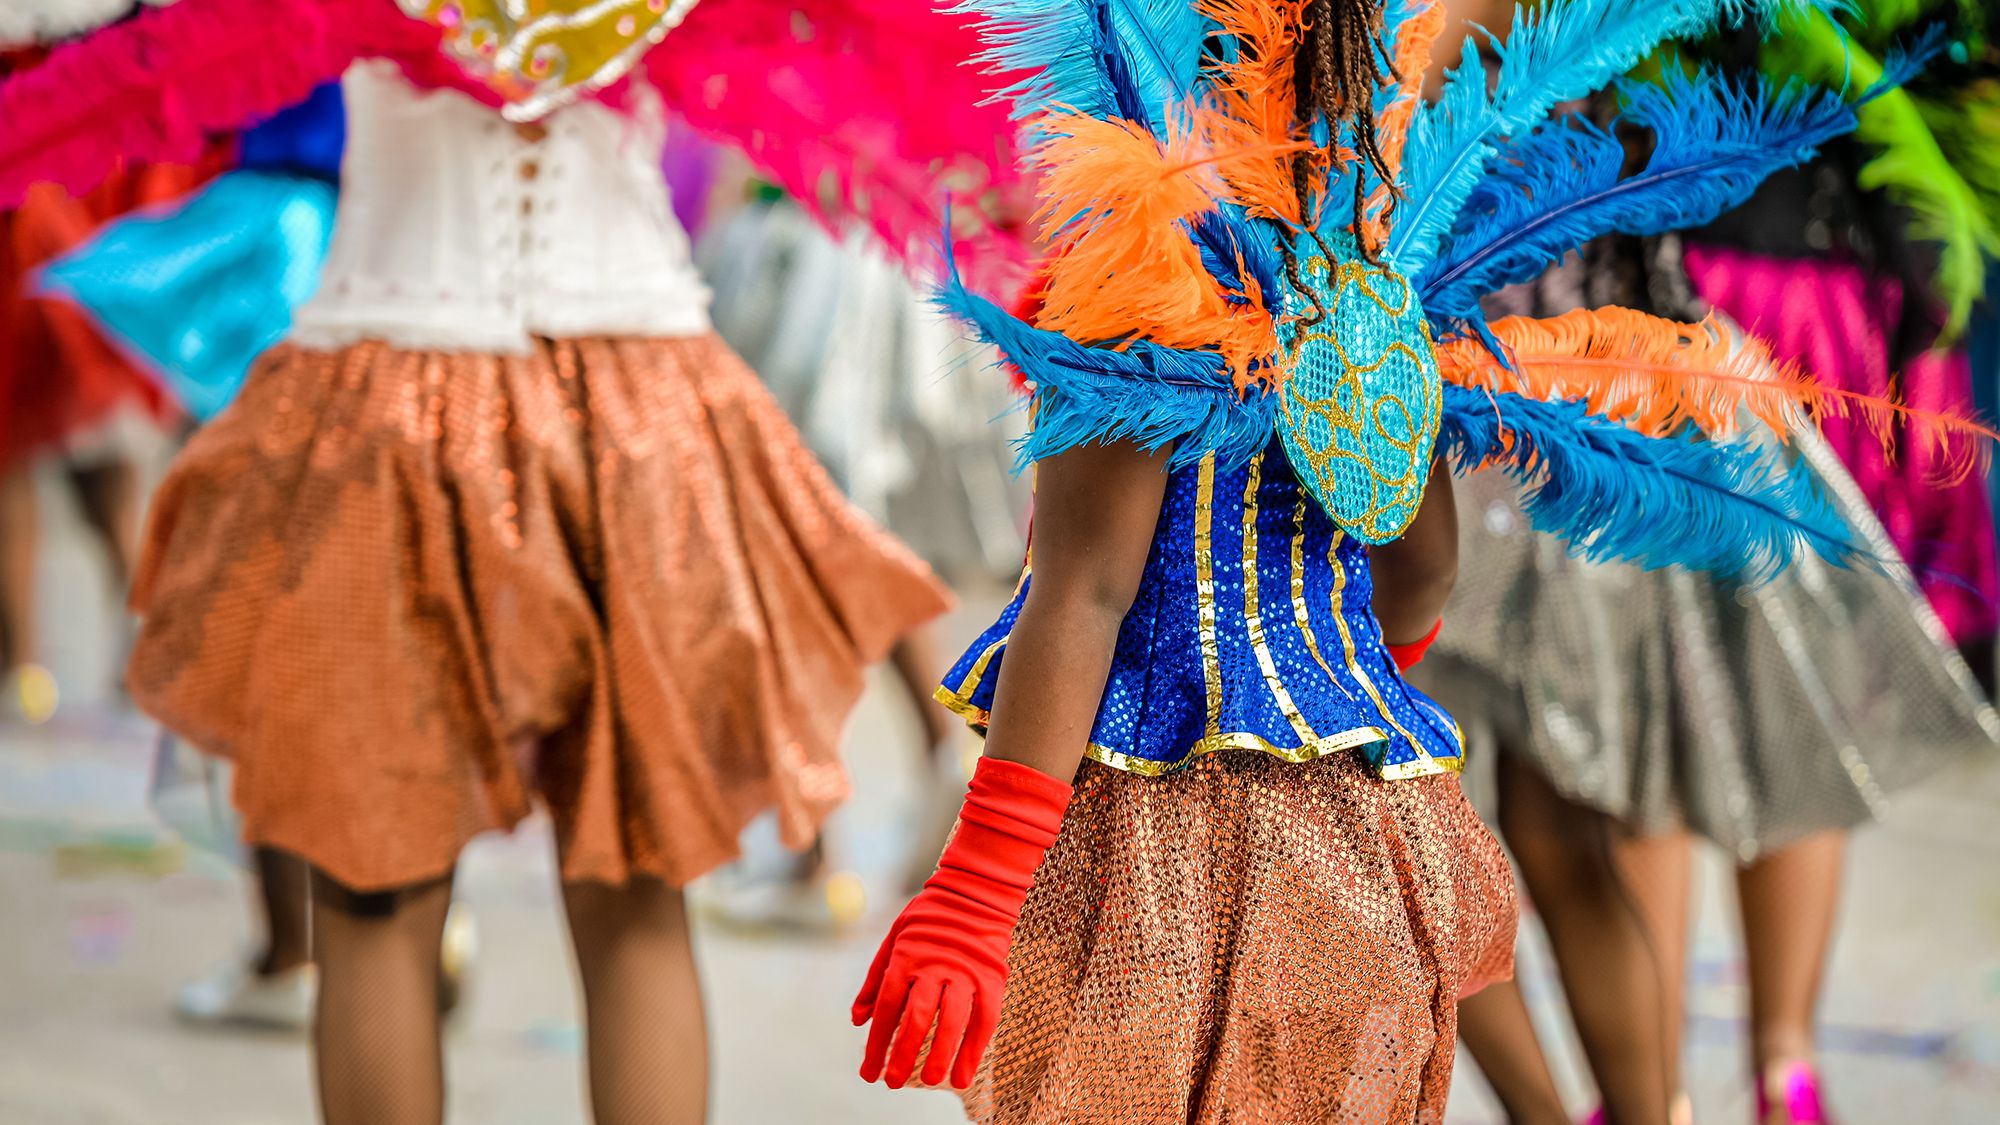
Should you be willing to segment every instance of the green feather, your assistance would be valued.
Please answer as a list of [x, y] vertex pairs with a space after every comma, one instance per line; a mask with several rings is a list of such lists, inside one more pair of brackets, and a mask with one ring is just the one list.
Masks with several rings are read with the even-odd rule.
[[[1948, 308], [1945, 338], [1957, 337], [1984, 291], [1987, 258], [2000, 256], [2000, 195], [1981, 192], [1962, 172], [1959, 155], [1947, 152], [1935, 124], [1943, 114], [1903, 88], [1887, 91], [1860, 108], [1856, 136], [1877, 153], [1860, 171], [1860, 187], [1884, 190], [1911, 213], [1913, 235], [1938, 243], [1937, 295]], [[1769, 72], [1802, 76], [1807, 80], [1866, 88], [1882, 75], [1881, 63], [1825, 16], [1814, 13], [1791, 17], [1783, 33], [1766, 44], [1764, 63]], [[1925, 6], [1917, 0], [1878, 0], [1869, 6], [1870, 28], [1894, 27], [1921, 14]], [[1979, 151], [1983, 146], [1971, 143], [1964, 151]], [[1995, 159], [1980, 151], [1984, 164]]]

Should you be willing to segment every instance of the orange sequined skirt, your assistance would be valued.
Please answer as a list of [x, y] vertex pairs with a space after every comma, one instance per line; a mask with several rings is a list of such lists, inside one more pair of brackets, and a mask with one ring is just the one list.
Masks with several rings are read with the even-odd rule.
[[1351, 753], [1293, 765], [1258, 754], [1218, 754], [1161, 777], [1148, 779], [1086, 762], [1061, 837], [1039, 871], [1011, 949], [1009, 982], [999, 1030], [965, 1105], [973, 1121], [1015, 1125], [1309, 1125], [1441, 1122], [1454, 1054], [1456, 1001], [1480, 986], [1511, 975], [1516, 911], [1511, 869], [1450, 775], [1384, 783]]
[[370, 343], [331, 353], [281, 347], [262, 359], [237, 401], [186, 447], [157, 495], [132, 601], [145, 620], [127, 677], [136, 702], [196, 745], [235, 761], [235, 796], [249, 842], [292, 850], [355, 890], [393, 889], [445, 874], [474, 834], [516, 825], [539, 799], [553, 815], [565, 879], [618, 882], [642, 874], [681, 885], [736, 855], [738, 830], [762, 810], [775, 809], [786, 841], [801, 847], [849, 790], [837, 743], [868, 666], [909, 630], [948, 607], [948, 595], [925, 566], [841, 498], [756, 377], [716, 338], [541, 340], [524, 356], [408, 352]]

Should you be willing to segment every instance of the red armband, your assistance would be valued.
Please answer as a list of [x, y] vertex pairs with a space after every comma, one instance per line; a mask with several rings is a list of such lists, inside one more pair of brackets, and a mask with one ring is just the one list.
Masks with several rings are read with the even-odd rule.
[[1441, 618], [1425, 636], [1416, 641], [1405, 644], [1387, 644], [1389, 654], [1399, 670], [1407, 670], [1421, 662], [1441, 631], [1442, 623]]

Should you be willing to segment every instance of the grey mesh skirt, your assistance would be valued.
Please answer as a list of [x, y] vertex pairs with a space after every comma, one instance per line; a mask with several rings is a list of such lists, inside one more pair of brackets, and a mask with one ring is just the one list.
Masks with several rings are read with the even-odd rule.
[[[1744, 587], [1688, 572], [1580, 562], [1554, 539], [1531, 532], [1512, 484], [1491, 473], [1460, 482], [1461, 572], [1439, 641], [1411, 679], [1452, 711], [1477, 749], [1482, 742], [1525, 757], [1562, 794], [1644, 833], [1685, 826], [1745, 860], [1814, 832], [1855, 826], [1877, 816], [1887, 796], [1955, 760], [2000, 752], [2000, 725], [1906, 573], [1837, 568], [1808, 557], [1765, 586]], [[1809, 439], [1798, 445], [1856, 531], [1882, 560], [1896, 553], [1851, 480], [1826, 448]]]

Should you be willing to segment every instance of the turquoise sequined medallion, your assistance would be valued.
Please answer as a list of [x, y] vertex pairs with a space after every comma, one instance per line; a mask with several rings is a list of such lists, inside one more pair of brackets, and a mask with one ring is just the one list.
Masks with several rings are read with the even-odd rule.
[[[1317, 240], [1302, 234], [1295, 251], [1306, 290], [1287, 293], [1290, 316], [1279, 332], [1290, 370], [1282, 391], [1278, 427], [1287, 456], [1309, 491], [1339, 527], [1364, 543], [1382, 543], [1401, 535], [1420, 507], [1441, 415], [1442, 385], [1429, 331], [1410, 282], [1391, 269], [1366, 262], [1357, 252], [1331, 263]], [[1352, 248], [1346, 238], [1337, 248]]]

